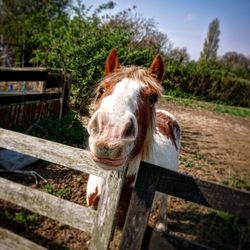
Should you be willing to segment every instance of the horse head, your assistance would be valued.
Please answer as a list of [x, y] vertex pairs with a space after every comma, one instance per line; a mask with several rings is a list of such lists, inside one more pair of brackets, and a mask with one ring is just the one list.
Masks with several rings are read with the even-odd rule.
[[161, 93], [162, 88], [160, 83], [162, 79], [164, 71], [164, 65], [161, 56], [157, 55], [148, 69], [146, 68], [133, 66], [121, 67], [116, 51], [112, 49], [106, 60], [105, 67], [105, 77], [96, 89], [95, 111], [88, 125], [89, 139], [89, 145], [92, 158], [101, 167], [105, 169], [118, 169], [140, 154], [145, 153], [147, 147], [153, 139], [153, 132], [155, 128], [155, 104]]

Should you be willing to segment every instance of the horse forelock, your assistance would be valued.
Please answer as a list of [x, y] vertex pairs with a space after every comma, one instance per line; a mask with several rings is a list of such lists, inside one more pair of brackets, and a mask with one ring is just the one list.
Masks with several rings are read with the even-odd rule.
[[[127, 67], [122, 67], [117, 69], [112, 73], [105, 77], [97, 88], [95, 92], [96, 96], [98, 97], [99, 92], [98, 94], [100, 88], [104, 88], [105, 92], [101, 99], [111, 94], [112, 94], [113, 91], [117, 83], [118, 83], [124, 79], [127, 78], [135, 81], [142, 85], [142, 87], [146, 88], [147, 91], [153, 92], [160, 96], [162, 95], [163, 88], [162, 88], [161, 84], [159, 84], [152, 74], [150, 74], [149, 70], [145, 68], [141, 67], [133, 66], [129, 66]], [[98, 99], [97, 97], [97, 101], [99, 101]]]

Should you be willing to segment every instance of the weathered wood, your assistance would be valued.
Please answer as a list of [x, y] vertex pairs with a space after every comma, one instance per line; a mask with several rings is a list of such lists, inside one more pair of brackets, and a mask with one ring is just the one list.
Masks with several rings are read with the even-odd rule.
[[20, 103], [38, 101], [43, 101], [55, 99], [59, 99], [61, 97], [61, 93], [36, 93], [32, 94], [26, 93], [28, 94], [23, 93], [20, 95], [21, 94], [15, 95], [14, 94], [12, 95], [8, 94], [0, 96], [0, 105], [4, 105], [16, 103]]
[[91, 232], [93, 227], [93, 223], [96, 217], [96, 211], [92, 209], [84, 207], [66, 200], [57, 197], [35, 189], [30, 188], [25, 186], [5, 179], [0, 177], [0, 198], [9, 202], [16, 204], [34, 212], [53, 219], [58, 221], [63, 224], [66, 224], [73, 227], [87, 232]]
[[107, 176], [106, 175], [106, 171], [99, 168], [94, 161], [91, 160], [90, 154], [88, 151], [81, 149], [72, 147], [54, 142], [31, 136], [23, 134], [0, 128], [0, 147], [15, 151], [38, 158], [47, 161], [61, 165], [69, 168], [103, 177]]
[[91, 238], [89, 249], [96, 250], [104, 250], [108, 249], [110, 241], [113, 235], [114, 229], [115, 224], [114, 224], [116, 212], [118, 205], [123, 184], [126, 174], [127, 168], [121, 169], [123, 170], [109, 172], [109, 174], [105, 181], [105, 182], [102, 188], [102, 191], [98, 207], [98, 213], [96, 219], [94, 223], [95, 226], [92, 233]]
[[49, 69], [45, 68], [10, 68], [0, 67], [0, 75], [1, 81], [28, 81], [41, 80], [41, 81], [46, 79], [48, 74]]
[[60, 74], [58, 73], [48, 73], [46, 81], [46, 85], [45, 87], [46, 89], [53, 88], [63, 87], [63, 78], [61, 72]]
[[145, 239], [143, 243], [142, 249], [145, 250], [160, 250], [164, 249], [171, 250], [211, 250], [214, 248], [210, 248], [206, 246], [201, 245], [195, 242], [191, 241], [185, 239], [169, 233], [170, 232], [160, 232], [155, 229], [148, 227], [145, 235]]
[[160, 168], [156, 169], [152, 168], [148, 163], [142, 161], [138, 174], [137, 179], [134, 190], [132, 195], [128, 212], [126, 219], [122, 237], [119, 249], [125, 250], [136, 249], [141, 249], [141, 247], [144, 236], [146, 230], [147, 224], [151, 209], [155, 193], [157, 184], [159, 179], [161, 170]]
[[15, 234], [6, 229], [0, 228], [0, 249], [3, 250], [12, 250], [16, 249], [21, 250], [46, 250], [46, 248], [42, 247], [31, 241]]
[[[190, 176], [177, 172], [172, 171], [168, 169], [161, 169], [161, 176], [157, 188], [158, 191], [174, 196], [209, 207], [223, 211], [246, 219], [250, 219], [250, 192], [247, 192], [239, 190], [222, 185], [194, 178]], [[158, 166], [152, 165], [153, 168], [159, 168]]]
[[67, 110], [68, 110], [69, 105], [68, 101], [69, 101], [70, 94], [71, 84], [70, 80], [68, 80], [64, 79], [63, 89], [62, 96], [62, 103], [61, 107], [62, 113], [61, 111], [61, 116], [64, 116], [65, 115]]

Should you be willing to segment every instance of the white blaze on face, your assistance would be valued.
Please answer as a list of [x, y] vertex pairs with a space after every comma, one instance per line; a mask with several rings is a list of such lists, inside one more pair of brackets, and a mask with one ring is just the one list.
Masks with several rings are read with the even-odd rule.
[[138, 100], [142, 86], [141, 84], [135, 81], [127, 79], [124, 79], [116, 84], [111, 94], [103, 99], [98, 109], [94, 114], [91, 119], [88, 126], [88, 131], [90, 135], [89, 140], [89, 146], [94, 160], [108, 165], [114, 164], [113, 166], [121, 165], [125, 163], [133, 149], [138, 132], [138, 126], [136, 116], [136, 112], [138, 109]]
[[[128, 116], [127, 117], [127, 113], [130, 117], [132, 113], [134, 116], [138, 108], [138, 100], [141, 87], [141, 84], [133, 80], [131, 80], [126, 78], [121, 81], [117, 83], [112, 93], [108, 96], [104, 98], [100, 106], [99, 111], [103, 111], [108, 113], [109, 117], [109, 121], [115, 126], [119, 126], [123, 125], [126, 120]], [[136, 123], [135, 121], [135, 125], [137, 125], [137, 121]], [[136, 132], [137, 130], [137, 126], [136, 127]]]

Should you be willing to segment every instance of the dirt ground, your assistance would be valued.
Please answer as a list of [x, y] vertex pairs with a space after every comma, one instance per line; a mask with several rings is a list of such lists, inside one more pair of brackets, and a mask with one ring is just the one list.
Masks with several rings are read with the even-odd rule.
[[181, 145], [182, 147], [181, 154], [185, 156], [185, 153], [197, 153], [209, 159], [222, 167], [226, 167], [225, 171], [227, 176], [231, 176], [232, 174], [237, 173], [238, 177], [246, 178], [249, 182], [250, 174], [250, 120], [225, 114], [221, 114], [199, 108], [192, 108], [180, 106], [167, 102], [160, 102], [159, 108], [167, 110], [174, 114], [179, 122], [182, 129], [182, 141]]
[[[177, 105], [172, 102], [160, 102], [159, 107], [173, 113], [177, 118], [182, 129], [182, 145], [179, 171], [190, 174], [196, 177], [221, 183], [243, 189], [249, 190], [250, 170], [250, 119], [246, 119], [214, 113], [203, 109], [195, 109]], [[222, 214], [216, 212], [176, 198], [170, 197], [168, 205], [169, 230], [177, 235], [220, 249], [250, 249], [250, 236], [249, 224], [245, 221]], [[36, 216], [24, 209], [0, 200], [0, 226], [6, 228], [50, 249], [86, 249], [90, 238], [88, 234], [64, 225], [42, 216]], [[49, 184], [41, 182], [36, 186], [32, 177], [17, 175], [0, 175], [15, 181], [53, 194], [85, 206], [85, 199], [87, 175], [52, 164], [40, 161], [36, 164], [27, 168], [36, 171], [46, 179]], [[117, 228], [115, 239], [111, 245], [111, 249], [117, 249], [121, 230]], [[154, 224], [157, 217], [158, 208], [156, 207], [150, 218], [150, 224]], [[82, 123], [86, 124], [88, 119], [84, 118]]]

